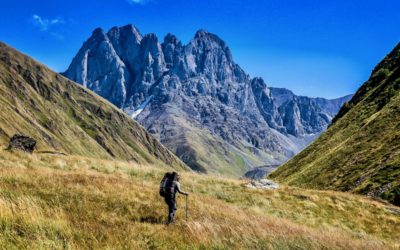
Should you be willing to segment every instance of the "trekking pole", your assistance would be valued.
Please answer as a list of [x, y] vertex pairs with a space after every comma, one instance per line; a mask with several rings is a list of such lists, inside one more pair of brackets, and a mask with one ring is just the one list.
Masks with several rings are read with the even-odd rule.
[[188, 197], [186, 194], [186, 223], [188, 219]]

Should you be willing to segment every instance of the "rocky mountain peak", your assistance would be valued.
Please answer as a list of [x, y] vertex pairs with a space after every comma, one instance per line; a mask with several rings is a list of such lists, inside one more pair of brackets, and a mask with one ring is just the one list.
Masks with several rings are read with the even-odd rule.
[[175, 65], [175, 73], [183, 78], [187, 78], [187, 68], [186, 63], [184, 57], [184, 49], [181, 42], [178, 40], [176, 36], [170, 33], [169, 33], [164, 37], [164, 41], [162, 44], [162, 49], [164, 54], [164, 58], [166, 63], [167, 68], [170, 69], [174, 67]]
[[296, 96], [285, 91], [276, 91], [268, 86], [262, 78], [251, 79], [234, 61], [230, 49], [223, 40], [216, 35], [200, 29], [188, 44], [184, 45], [173, 34], [167, 34], [161, 45], [155, 33], [143, 35], [132, 25], [111, 28], [107, 34], [92, 36], [82, 47], [64, 75], [91, 89], [120, 107], [139, 122], [194, 169], [204, 172], [211, 171], [212, 166], [218, 162], [217, 172], [234, 167], [226, 171], [242, 176], [243, 170], [267, 164], [275, 165], [287, 160], [305, 146], [316, 135], [325, 129], [333, 115], [331, 111], [335, 111], [341, 103], [341, 99], [333, 104], [328, 100]]
[[147, 34], [143, 37], [143, 42], [144, 44], [151, 43], [158, 43], [158, 37], [155, 35], [157, 34], [151, 33]]
[[218, 36], [217, 35], [207, 31], [203, 29], [201, 29], [197, 31], [193, 39], [194, 40], [198, 40], [212, 42], [216, 43], [222, 47], [227, 47], [224, 41]]
[[117, 40], [121, 40], [130, 39], [132, 43], [133, 42], [137, 44], [139, 44], [143, 37], [139, 30], [133, 25], [124, 25], [126, 26], [118, 27], [112, 27], [107, 33], [108, 36], [110, 37], [114, 37], [116, 41]]
[[254, 93], [255, 97], [256, 104], [261, 114], [270, 127], [276, 129], [282, 133], [286, 133], [287, 131], [282, 125], [282, 118], [278, 111], [278, 107], [274, 98], [271, 93], [270, 89], [262, 78], [258, 77], [252, 79], [251, 84], [252, 92]]
[[164, 44], [171, 44], [178, 45], [180, 42], [176, 36], [170, 33], [168, 33], [164, 38]]
[[193, 39], [190, 43], [191, 47], [197, 48], [202, 51], [206, 53], [211, 51], [222, 50], [229, 62], [233, 62], [231, 51], [224, 41], [216, 35], [214, 34], [201, 29], [202, 30], [197, 31]]
[[146, 34], [143, 38], [141, 42], [141, 53], [139, 59], [142, 65], [142, 70], [144, 71], [142, 77], [142, 82], [145, 82], [151, 84], [160, 78], [166, 70], [166, 67], [161, 45], [158, 41], [158, 37], [152, 33], [150, 34]]
[[210, 33], [203, 29], [199, 29], [195, 34], [195, 38], [194, 36], [195, 40], [197, 38], [201, 38], [207, 36], [209, 33], [210, 35]]
[[200, 74], [213, 82], [230, 82], [235, 81], [244, 82], [246, 79], [246, 74], [241, 70], [239, 66], [234, 63], [231, 52], [228, 46], [226, 46], [225, 42], [216, 35], [200, 29], [196, 34], [193, 40], [191, 40], [185, 48], [186, 63], [190, 74]]
[[101, 27], [97, 27], [99, 28], [94, 29], [92, 33], [92, 37], [101, 36], [103, 36], [105, 34], [103, 29]]
[[83, 47], [88, 47], [101, 46], [99, 45], [103, 42], [106, 42], [108, 39], [107, 35], [102, 28], [96, 28], [92, 33], [92, 34], [89, 38], [83, 45]]

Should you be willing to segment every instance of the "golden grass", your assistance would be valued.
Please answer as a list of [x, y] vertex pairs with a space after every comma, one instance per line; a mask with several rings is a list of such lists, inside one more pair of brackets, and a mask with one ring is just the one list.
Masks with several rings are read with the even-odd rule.
[[3, 248], [64, 249], [175, 249], [369, 249], [399, 249], [400, 216], [389, 211], [396, 208], [384, 203], [350, 194], [285, 187], [276, 191], [250, 190], [242, 186], [244, 181], [182, 172], [182, 187], [191, 192], [189, 199], [189, 219], [185, 222], [184, 197], [177, 198], [179, 203], [176, 224], [168, 227], [164, 224], [166, 213], [166, 206], [158, 194], [158, 183], [166, 169], [125, 162], [93, 159], [74, 156], [62, 156], [39, 154], [30, 155], [0, 151], [0, 244]]

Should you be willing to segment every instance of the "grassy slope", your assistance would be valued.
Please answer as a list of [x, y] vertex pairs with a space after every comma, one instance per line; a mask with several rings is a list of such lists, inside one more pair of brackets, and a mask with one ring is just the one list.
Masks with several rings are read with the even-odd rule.
[[187, 173], [183, 173], [182, 187], [190, 192], [189, 201], [189, 221], [184, 221], [184, 199], [180, 197], [176, 225], [168, 227], [161, 223], [165, 220], [166, 206], [158, 195], [158, 184], [163, 172], [158, 168], [124, 162], [94, 159], [76, 156], [30, 155], [0, 151], [0, 245], [5, 248], [80, 248], [159, 249], [183, 248], [188, 249], [199, 248], [230, 249], [234, 248], [263, 249], [273, 248], [282, 249], [395, 249], [400, 247], [400, 220], [399, 209], [387, 204], [374, 201], [361, 196], [330, 191], [321, 191], [284, 187], [280, 190], [274, 191], [250, 190], [243, 187], [241, 181]]
[[180, 111], [166, 103], [159, 108], [151, 110], [152, 114], [144, 120], [145, 127], [149, 127], [149, 131], [155, 128], [161, 132], [162, 136], [159, 138], [162, 143], [193, 169], [199, 172], [217, 174], [234, 177], [241, 177], [245, 172], [254, 167], [263, 165], [272, 158], [268, 153], [258, 150], [254, 152], [242, 145], [235, 145], [236, 150], [232, 150], [232, 146], [217, 135], [212, 133], [207, 129], [201, 128], [197, 125], [192, 123], [190, 118], [186, 117], [185, 113]]
[[20, 133], [30, 136], [38, 140], [38, 150], [60, 151], [71, 154], [109, 159], [113, 158], [133, 161], [141, 163], [159, 163], [163, 162], [180, 168], [185, 167], [183, 163], [152, 137], [138, 124], [108, 102], [75, 83], [52, 71], [43, 65], [0, 42], [0, 143], [6, 143], [13, 134]]
[[[221, 174], [225, 176], [241, 177], [244, 173], [253, 167], [263, 165], [263, 161], [254, 154], [243, 149], [236, 149], [242, 153], [242, 155], [231, 149], [231, 146], [216, 136], [211, 134], [208, 130], [196, 128], [196, 127], [186, 123], [178, 118], [176, 118], [180, 124], [180, 128], [184, 128], [182, 133], [181, 140], [176, 140], [165, 145], [173, 149], [178, 153], [178, 151], [184, 152], [186, 159], [185, 161], [191, 168], [204, 173]], [[185, 150], [176, 150], [183, 147]], [[249, 163], [245, 164], [245, 159]], [[179, 158], [184, 159], [184, 156]]]
[[355, 192], [383, 198], [393, 202], [396, 192], [400, 193], [400, 68], [400, 44], [373, 70], [371, 77], [357, 92], [351, 101], [343, 107], [334, 121], [333, 125], [312, 144], [291, 160], [270, 175], [273, 179], [292, 185], [303, 187], [323, 189], [332, 189]]
[[266, 159], [271, 159], [272, 157], [268, 153], [258, 150], [255, 152], [245, 147], [239, 147], [239, 145], [230, 145], [217, 136], [213, 135], [207, 131], [198, 129], [192, 127], [186, 136], [188, 145], [193, 150], [193, 154], [196, 158], [196, 163], [204, 168], [206, 173], [210, 173], [230, 177], [242, 177], [244, 173], [256, 167], [264, 165]]

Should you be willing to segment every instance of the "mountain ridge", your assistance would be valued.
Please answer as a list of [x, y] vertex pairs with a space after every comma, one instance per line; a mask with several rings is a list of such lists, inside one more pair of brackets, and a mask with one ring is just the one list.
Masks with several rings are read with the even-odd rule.
[[63, 75], [86, 86], [118, 106], [138, 121], [165, 145], [193, 168], [205, 172], [227, 173], [239, 176], [249, 169], [266, 164], [272, 165], [282, 163], [295, 154], [313, 138], [326, 128], [334, 114], [321, 108], [319, 103], [306, 98], [296, 98], [282, 107], [278, 107], [269, 88], [262, 78], [251, 78], [233, 59], [231, 51], [225, 42], [216, 35], [203, 30], [197, 31], [194, 37], [185, 45], [169, 32], [161, 43], [154, 34], [141, 35], [138, 29], [132, 25], [113, 27], [108, 32], [96, 31], [82, 46]]

